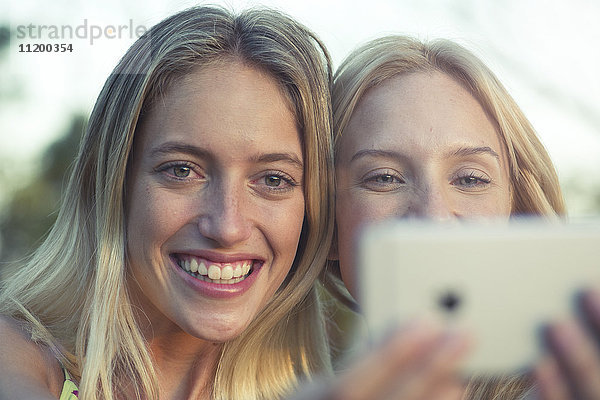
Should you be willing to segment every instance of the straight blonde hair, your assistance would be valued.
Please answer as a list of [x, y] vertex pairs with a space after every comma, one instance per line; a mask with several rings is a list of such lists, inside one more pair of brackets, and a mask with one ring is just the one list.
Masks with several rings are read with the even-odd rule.
[[304, 177], [305, 216], [297, 254], [287, 278], [274, 296], [240, 337], [223, 345], [221, 358], [216, 368], [212, 398], [217, 399], [274, 399], [282, 396], [316, 371], [331, 371], [328, 351], [315, 281], [324, 264], [333, 231], [333, 169], [330, 90], [331, 75], [330, 58], [322, 42], [308, 29], [289, 17], [270, 9], [252, 9], [236, 15], [220, 7], [194, 7], [163, 20], [139, 38], [124, 55], [105, 84], [94, 107], [75, 162], [57, 220], [44, 242], [26, 263], [2, 283], [0, 295], [0, 313], [25, 321], [34, 341], [48, 347], [79, 382], [81, 400], [114, 399], [133, 389], [137, 399], [157, 399], [159, 391], [152, 358], [134, 315], [126, 284], [125, 192], [128, 164], [137, 126], [144, 115], [174, 82], [197, 68], [217, 62], [240, 61], [266, 72], [278, 82], [289, 100], [302, 136], [305, 172]]

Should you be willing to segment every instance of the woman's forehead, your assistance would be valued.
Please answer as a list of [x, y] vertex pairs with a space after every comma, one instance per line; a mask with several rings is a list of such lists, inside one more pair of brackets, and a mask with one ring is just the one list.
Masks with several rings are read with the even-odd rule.
[[498, 153], [502, 150], [499, 136], [494, 124], [477, 100], [461, 85], [446, 74], [439, 72], [419, 72], [394, 77], [367, 91], [360, 100], [340, 140], [338, 159], [348, 161], [349, 154], [367, 148], [397, 148], [410, 147], [416, 143], [421, 143], [424, 147], [431, 148], [458, 143], [477, 147], [486, 146], [492, 147]]

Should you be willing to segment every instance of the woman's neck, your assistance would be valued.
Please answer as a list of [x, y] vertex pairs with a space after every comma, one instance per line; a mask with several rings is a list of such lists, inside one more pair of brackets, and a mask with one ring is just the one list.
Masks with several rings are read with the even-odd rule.
[[149, 348], [155, 363], [160, 391], [160, 398], [173, 399], [209, 399], [212, 391], [216, 370], [223, 346], [221, 343], [211, 343], [191, 336], [184, 332], [176, 333], [154, 337], [149, 343]]
[[[214, 382], [216, 369], [222, 352], [223, 343], [215, 343], [192, 336], [170, 320], [157, 310], [146, 302], [142, 312], [135, 315], [152, 357], [157, 379], [157, 384], [160, 391], [160, 398], [175, 400], [196, 399], [210, 399]], [[142, 311], [141, 307], [136, 309]], [[132, 300], [136, 300], [135, 295]]]

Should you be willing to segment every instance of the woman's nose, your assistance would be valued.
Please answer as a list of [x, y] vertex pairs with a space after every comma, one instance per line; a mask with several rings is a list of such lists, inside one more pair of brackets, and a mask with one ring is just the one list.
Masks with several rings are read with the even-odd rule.
[[413, 211], [411, 214], [416, 217], [426, 219], [437, 221], [445, 221], [457, 218], [457, 213], [449, 195], [441, 185], [433, 184], [428, 184], [419, 190], [413, 198], [411, 208]]
[[224, 184], [218, 184], [203, 197], [203, 203], [201, 212], [198, 223], [200, 233], [205, 237], [217, 242], [221, 247], [230, 247], [246, 240], [250, 237], [251, 231], [251, 221], [247, 205], [243, 188], [232, 184], [222, 183]]

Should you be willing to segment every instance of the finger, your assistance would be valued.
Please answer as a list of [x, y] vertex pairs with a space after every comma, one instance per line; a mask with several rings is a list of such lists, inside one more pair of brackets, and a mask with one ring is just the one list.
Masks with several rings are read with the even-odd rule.
[[[457, 380], [452, 380], [446, 383], [441, 383], [435, 387], [433, 387], [430, 393], [426, 393], [418, 400], [460, 400], [464, 398], [465, 392], [465, 387]], [[402, 400], [404, 399], [398, 398], [398, 400]]]
[[332, 392], [331, 399], [350, 400], [375, 399], [382, 398], [396, 382], [399, 376], [427, 351], [443, 336], [438, 327], [422, 321], [414, 323], [397, 333], [380, 346], [376, 348], [357, 364], [354, 365], [340, 377]]
[[558, 363], [559, 368], [566, 377], [571, 389], [579, 398], [586, 399], [600, 399], [600, 358], [595, 343], [577, 322], [573, 321], [565, 321], [549, 327], [549, 343]]
[[581, 298], [581, 303], [583, 311], [584, 311], [585, 319], [591, 329], [597, 338], [600, 333], [600, 292], [596, 289], [591, 289], [584, 292]]
[[537, 389], [535, 399], [540, 400], [566, 400], [570, 399], [568, 387], [566, 382], [559, 369], [556, 359], [550, 355], [546, 355], [536, 366], [533, 372], [533, 377], [535, 381]]
[[414, 362], [410, 368], [397, 380], [397, 384], [392, 388], [390, 398], [399, 399], [424, 399], [431, 398], [432, 393], [458, 378], [457, 373], [459, 365], [469, 346], [469, 340], [464, 334], [457, 332], [449, 332], [431, 347], [428, 352]]

